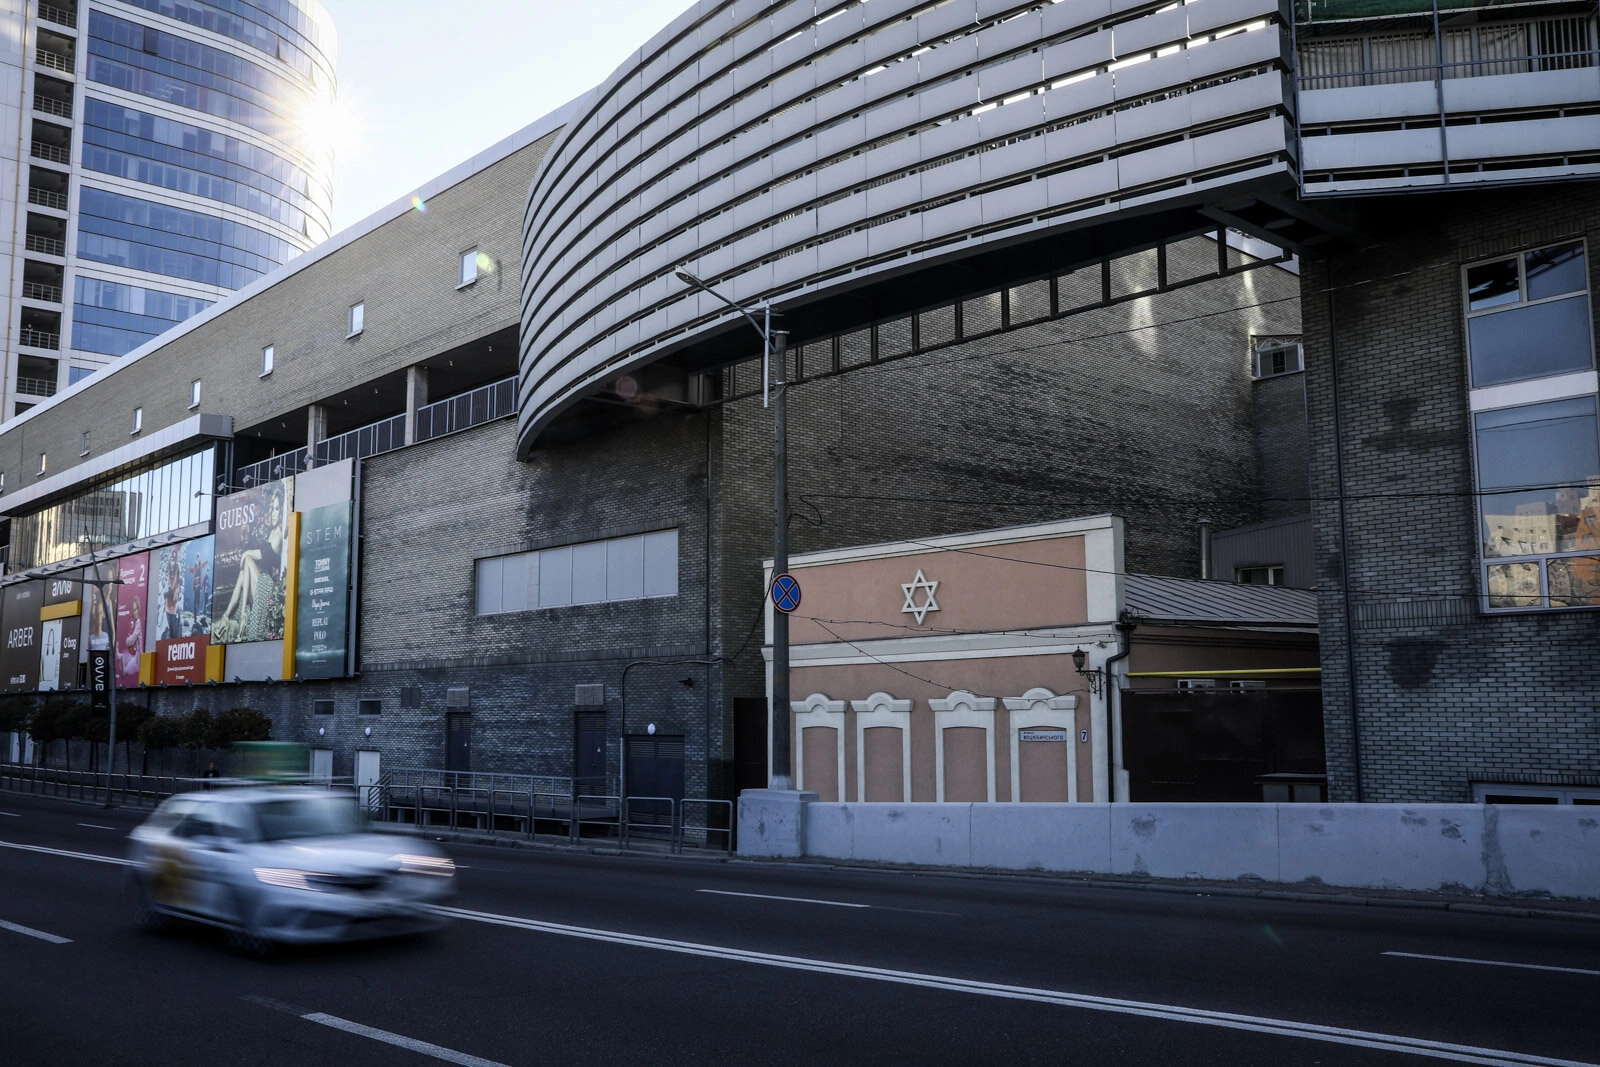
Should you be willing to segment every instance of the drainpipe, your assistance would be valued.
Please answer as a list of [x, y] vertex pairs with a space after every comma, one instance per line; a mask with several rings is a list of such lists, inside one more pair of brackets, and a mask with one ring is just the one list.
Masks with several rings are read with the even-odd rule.
[[[1118, 635], [1118, 650], [1104, 661], [1102, 668], [1105, 672], [1106, 704], [1111, 737], [1107, 752], [1108, 769], [1107, 796], [1109, 802], [1116, 802], [1117, 769], [1121, 761], [1122, 751], [1122, 731], [1120, 689], [1115, 683], [1114, 666], [1117, 662], [1126, 659], [1131, 651], [1131, 636], [1136, 626], [1133, 615], [1124, 609], [1119, 615], [1115, 628]], [[1125, 802], [1130, 798], [1125, 796], [1121, 799]]]
[[1200, 519], [1199, 524], [1200, 580], [1210, 580], [1212, 576], [1211, 555], [1212, 532], [1210, 519]]

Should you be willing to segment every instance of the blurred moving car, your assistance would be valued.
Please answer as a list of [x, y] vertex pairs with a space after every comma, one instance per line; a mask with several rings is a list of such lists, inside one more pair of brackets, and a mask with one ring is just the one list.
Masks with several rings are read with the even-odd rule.
[[136, 922], [157, 930], [176, 917], [224, 928], [230, 945], [262, 953], [276, 943], [307, 943], [391, 936], [437, 928], [445, 919], [429, 905], [447, 898], [454, 890], [455, 863], [432, 843], [414, 837], [373, 832], [352, 796], [315, 789], [277, 786], [228, 789], [171, 797], [130, 834], [128, 888]]

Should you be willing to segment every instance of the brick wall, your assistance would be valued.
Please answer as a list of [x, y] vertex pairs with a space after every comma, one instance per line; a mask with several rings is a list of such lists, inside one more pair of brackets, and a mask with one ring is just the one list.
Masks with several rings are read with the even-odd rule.
[[[1600, 239], [1600, 183], [1574, 183], [1503, 191], [1403, 197], [1370, 204], [1363, 225], [1383, 242], [1307, 263], [1302, 283], [1321, 621], [1326, 734], [1332, 799], [1417, 802], [1470, 800], [1472, 781], [1540, 781], [1600, 784], [1600, 688], [1593, 668], [1600, 614], [1592, 611], [1484, 615], [1478, 610], [1479, 572], [1461, 285], [1463, 263], [1586, 234], [1593, 290]], [[1353, 743], [1351, 665], [1360, 722], [1359, 756]], [[1342, 509], [1337, 464], [1342, 454], [1344, 473]], [[1358, 757], [1362, 789], [1354, 782]]]

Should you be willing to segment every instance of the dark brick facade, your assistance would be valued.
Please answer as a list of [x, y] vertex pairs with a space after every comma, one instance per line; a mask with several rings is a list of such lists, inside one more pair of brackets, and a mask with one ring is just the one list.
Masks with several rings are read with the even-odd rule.
[[[1588, 238], [1592, 295], [1600, 240], [1600, 184], [1586, 182], [1468, 193], [1416, 195], [1369, 203], [1363, 224], [1381, 243], [1307, 263], [1302, 279], [1320, 599], [1327, 752], [1331, 799], [1418, 802], [1471, 800], [1474, 781], [1600, 785], [1600, 687], [1593, 666], [1600, 639], [1600, 612], [1589, 610], [1485, 615], [1481, 610], [1461, 269], [1468, 262], [1579, 236]], [[1359, 752], [1352, 741], [1359, 716]]]

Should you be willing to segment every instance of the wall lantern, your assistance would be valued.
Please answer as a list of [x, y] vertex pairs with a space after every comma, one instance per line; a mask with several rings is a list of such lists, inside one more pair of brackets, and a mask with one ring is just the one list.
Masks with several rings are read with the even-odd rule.
[[1086, 670], [1087, 653], [1080, 646], [1071, 654], [1075, 669], [1077, 674], [1088, 679], [1091, 694], [1098, 697], [1101, 693], [1102, 684], [1104, 673], [1101, 669]]

